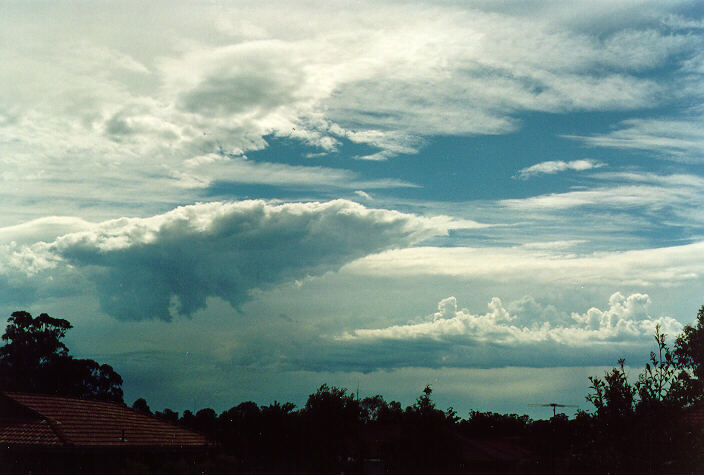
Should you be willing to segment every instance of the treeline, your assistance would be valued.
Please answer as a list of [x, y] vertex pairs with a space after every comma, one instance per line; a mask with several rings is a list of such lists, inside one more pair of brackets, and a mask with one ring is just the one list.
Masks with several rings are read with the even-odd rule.
[[[610, 409], [591, 412], [580, 411], [573, 420], [559, 413], [548, 420], [534, 420], [526, 415], [471, 411], [466, 418], [459, 417], [453, 409], [439, 410], [432, 399], [432, 390], [428, 385], [414, 403], [404, 408], [396, 401], [387, 401], [380, 395], [358, 399], [346, 389], [324, 385], [310, 395], [304, 407], [297, 410], [292, 403], [260, 405], [250, 401], [241, 403], [219, 414], [208, 408], [196, 412], [186, 411], [180, 416], [169, 408], [152, 415], [207, 435], [219, 446], [207, 462], [206, 473], [258, 472], [373, 473], [454, 473], [459, 472], [538, 473], [698, 473], [703, 466], [701, 428], [687, 422], [685, 409], [675, 407], [649, 412], [637, 403], [632, 411], [614, 412]], [[133, 405], [135, 409], [152, 414], [145, 401], [139, 398]]]
[[[253, 402], [244, 402], [218, 415], [214, 410], [185, 411], [182, 416], [168, 409], [154, 415], [208, 435], [221, 448], [214, 471], [235, 467], [242, 471], [366, 472], [429, 473], [462, 471], [532, 473], [701, 473], [704, 469], [704, 305], [699, 311], [694, 325], [687, 325], [670, 348], [659, 326], [654, 330], [656, 347], [640, 374], [629, 376], [624, 360], [602, 377], [590, 377], [590, 391], [585, 397], [594, 407], [594, 411], [578, 411], [574, 419], [559, 413], [548, 420], [533, 420], [525, 415], [472, 411], [464, 419], [453, 409], [439, 410], [432, 399], [432, 388], [427, 385], [413, 404], [403, 408], [398, 401], [387, 401], [380, 395], [358, 399], [346, 389], [323, 385], [309, 397], [304, 407], [297, 410], [292, 402], [260, 406]], [[150, 412], [145, 400], [139, 399], [133, 404], [134, 409]]]
[[[414, 403], [404, 408], [398, 401], [387, 401], [380, 395], [358, 399], [346, 389], [324, 384], [309, 396], [304, 407], [297, 410], [294, 404], [277, 402], [262, 406], [250, 401], [241, 403], [219, 414], [209, 408], [193, 412], [187, 410], [180, 416], [169, 408], [153, 415], [165, 420], [205, 434], [218, 443], [219, 452], [211, 461], [210, 471], [226, 473], [233, 469], [244, 472], [314, 472], [318, 473], [345, 472], [418, 472], [423, 473], [454, 472], [476, 468], [502, 468], [531, 464], [531, 453], [519, 444], [528, 442], [531, 434], [549, 431], [550, 421], [533, 421], [527, 416], [472, 412], [467, 420], [460, 418], [452, 408], [443, 411], [437, 408], [432, 399], [432, 389], [428, 385]], [[494, 450], [498, 455], [489, 455], [492, 445], [480, 445], [477, 438], [488, 438], [494, 441], [508, 441]], [[152, 415], [146, 402], [140, 398], [133, 403], [133, 409]]]

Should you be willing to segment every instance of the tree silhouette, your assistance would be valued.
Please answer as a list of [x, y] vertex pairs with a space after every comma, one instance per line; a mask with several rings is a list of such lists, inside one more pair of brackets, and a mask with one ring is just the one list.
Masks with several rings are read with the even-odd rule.
[[698, 375], [704, 368], [700, 346], [702, 342], [704, 307], [699, 310], [697, 327], [687, 326], [684, 331], [676, 340], [675, 352], [671, 351], [666, 341], [666, 336], [657, 325], [654, 337], [658, 349], [650, 353], [649, 360], [634, 382], [629, 382], [623, 359], [619, 360], [619, 366], [606, 373], [603, 379], [590, 377], [592, 392], [585, 397], [597, 409], [592, 418], [592, 446], [589, 451], [590, 462], [604, 470], [656, 472], [688, 470], [699, 460], [697, 446], [700, 442], [700, 434], [685, 421], [685, 408], [697, 399], [695, 395], [700, 383]]
[[308, 450], [311, 455], [310, 459], [314, 465], [311, 469], [318, 472], [322, 471], [326, 472], [335, 471], [341, 467], [341, 462], [345, 455], [347, 442], [352, 438], [357, 438], [362, 422], [360, 405], [353, 395], [348, 393], [346, 389], [322, 384], [314, 394], [309, 395], [303, 413], [309, 444]]
[[137, 398], [132, 405], [132, 409], [147, 415], [151, 415], [153, 413], [152, 412], [147, 402], [144, 398]]
[[0, 348], [0, 390], [30, 392], [99, 399], [122, 402], [122, 378], [109, 365], [101, 364], [89, 359], [76, 359], [69, 354], [69, 350], [62, 340], [72, 326], [67, 320], [49, 317], [45, 312], [35, 318], [26, 311], [16, 311], [9, 318], [5, 333], [1, 336], [6, 345]]
[[698, 311], [696, 321], [694, 325], [689, 324], [685, 326], [682, 332], [675, 341], [675, 345], [674, 354], [679, 368], [683, 370], [679, 375], [687, 393], [686, 395], [691, 403], [704, 399], [704, 304]]

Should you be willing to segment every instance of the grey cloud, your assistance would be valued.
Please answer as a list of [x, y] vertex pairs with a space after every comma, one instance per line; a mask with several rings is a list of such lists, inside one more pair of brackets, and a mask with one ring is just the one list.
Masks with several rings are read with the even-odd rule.
[[441, 300], [437, 312], [405, 324], [372, 329], [352, 330], [342, 333], [311, 338], [313, 331], [287, 332], [285, 339], [259, 334], [238, 345], [236, 354], [224, 366], [247, 368], [266, 368], [284, 371], [353, 371], [368, 372], [406, 368], [498, 368], [507, 366], [538, 367], [597, 365], [612, 365], [621, 357], [626, 357], [630, 363], [639, 364], [651, 348], [655, 325], [659, 324], [670, 339], [681, 331], [682, 325], [671, 317], [652, 317], [647, 310], [651, 300], [647, 295], [635, 293], [627, 296], [617, 292], [612, 295], [604, 308], [593, 307], [583, 312], [568, 312], [529, 296], [503, 305], [499, 299], [492, 299], [488, 314], [474, 316], [466, 309], [457, 309], [457, 299], [451, 297]]
[[227, 77], [216, 77], [208, 78], [192, 90], [182, 96], [181, 102], [184, 109], [190, 112], [224, 115], [241, 113], [259, 109], [268, 110], [287, 103], [293, 100], [294, 85], [276, 80], [276, 75], [271, 71], [260, 71], [247, 72]]
[[338, 200], [326, 203], [271, 204], [263, 201], [201, 204], [178, 208], [166, 214], [144, 219], [122, 219], [102, 223], [90, 231], [68, 234], [43, 247], [35, 247], [34, 252], [44, 252], [55, 260], [45, 262], [43, 267], [60, 269], [67, 264], [95, 284], [103, 311], [120, 319], [169, 319], [175, 314], [190, 315], [206, 306], [206, 297], [217, 296], [237, 307], [249, 299], [256, 290], [338, 269], [347, 262], [374, 252], [407, 245], [447, 231], [448, 223], [391, 211], [369, 209], [349, 201]]
[[[591, 308], [584, 313], [573, 313], [569, 316], [550, 305], [542, 305], [530, 296], [504, 306], [496, 297], [489, 304], [489, 312], [484, 315], [472, 315], [467, 309], [457, 310], [455, 297], [444, 299], [439, 303], [437, 312], [420, 321], [383, 328], [354, 330], [321, 345], [318, 356], [315, 349], [308, 348], [305, 355], [285, 359], [288, 363], [312, 370], [328, 368], [363, 371], [407, 367], [471, 367], [482, 368], [512, 366], [548, 367], [553, 366], [575, 366], [587, 364], [612, 364], [621, 356], [639, 360], [645, 355], [656, 325], [660, 325], [665, 333], [672, 336], [681, 332], [682, 324], [669, 317], [651, 317], [646, 310], [651, 301], [646, 294], [633, 294], [627, 297], [617, 292], [610, 297], [607, 309]], [[511, 314], [507, 308], [515, 309], [524, 315]]]

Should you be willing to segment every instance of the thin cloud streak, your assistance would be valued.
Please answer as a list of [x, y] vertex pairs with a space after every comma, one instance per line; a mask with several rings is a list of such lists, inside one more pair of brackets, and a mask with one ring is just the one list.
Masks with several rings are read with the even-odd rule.
[[604, 163], [589, 159], [580, 159], [582, 160], [564, 161], [545, 161], [520, 170], [518, 173], [517, 178], [524, 179], [528, 179], [535, 176], [543, 174], [554, 174], [568, 170], [577, 171], [584, 171], [607, 166]]
[[704, 263], [700, 257], [704, 249], [704, 241], [686, 245], [618, 252], [602, 252], [582, 255], [574, 253], [557, 252], [550, 249], [533, 249], [522, 246], [516, 247], [451, 248], [431, 247], [417, 247], [387, 251], [362, 258], [344, 266], [341, 271], [359, 275], [401, 276], [450, 276], [462, 279], [479, 279], [497, 282], [529, 282], [547, 284], [558, 282], [582, 285], [674, 286], [700, 279], [704, 274]]

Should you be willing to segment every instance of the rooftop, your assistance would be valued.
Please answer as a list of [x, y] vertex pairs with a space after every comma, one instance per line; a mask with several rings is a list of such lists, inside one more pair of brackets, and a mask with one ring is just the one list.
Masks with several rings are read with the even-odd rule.
[[11, 447], [28, 447], [32, 446], [53, 447], [116, 447], [192, 448], [208, 446], [209, 442], [205, 436], [151, 416], [140, 413], [122, 404], [110, 402], [86, 400], [58, 396], [7, 392], [0, 392], [0, 446]]

